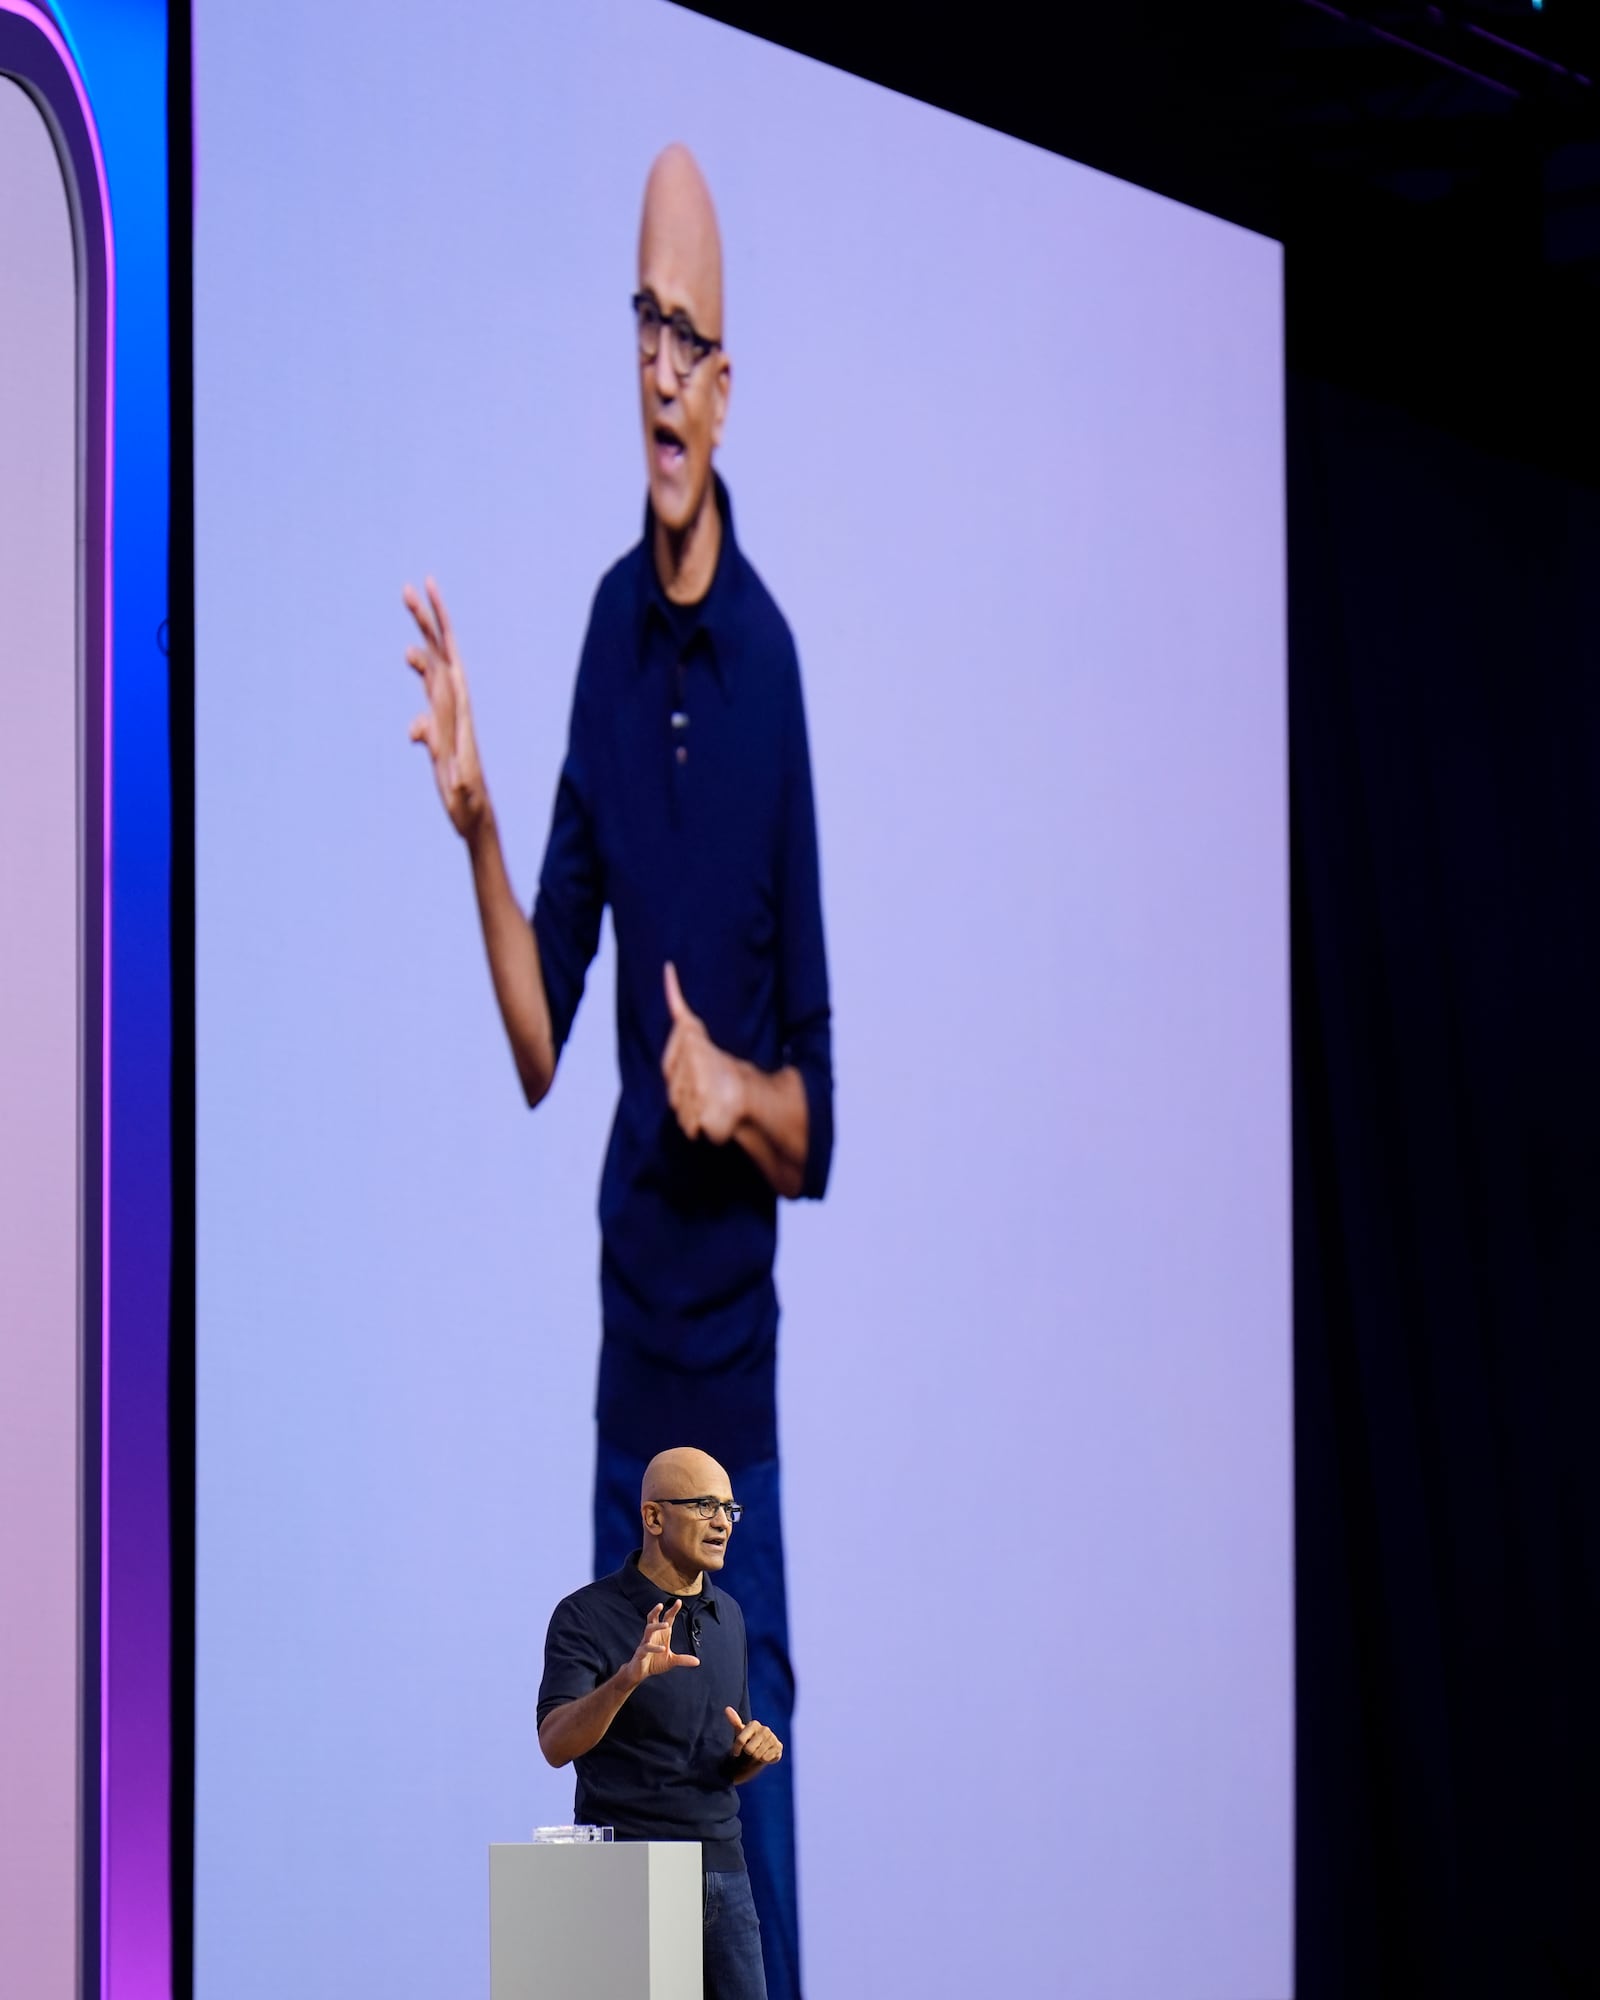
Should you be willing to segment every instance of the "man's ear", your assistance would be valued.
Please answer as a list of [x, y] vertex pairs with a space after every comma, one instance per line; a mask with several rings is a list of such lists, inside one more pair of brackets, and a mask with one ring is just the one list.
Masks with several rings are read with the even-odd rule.
[[651, 1500], [641, 1503], [641, 1519], [646, 1534], [659, 1536], [662, 1531], [662, 1510], [659, 1502]]
[[713, 448], [720, 447], [731, 394], [731, 363], [725, 352], [719, 352], [717, 377], [714, 389], [715, 409], [712, 437]]

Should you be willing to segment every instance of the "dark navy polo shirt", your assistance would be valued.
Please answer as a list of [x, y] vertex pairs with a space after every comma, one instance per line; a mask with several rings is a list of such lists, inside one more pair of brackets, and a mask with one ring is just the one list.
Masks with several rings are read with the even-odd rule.
[[656, 573], [649, 506], [642, 540], [600, 582], [580, 660], [565, 755], [533, 918], [557, 1052], [566, 1043], [609, 905], [617, 943], [617, 1033], [621, 1089], [600, 1186], [602, 1347], [597, 1416], [604, 1436], [643, 1458], [686, 1438], [735, 1466], [775, 1456], [776, 1194], [737, 1142], [688, 1141], [669, 1107], [660, 1065], [670, 1028], [662, 971], [673, 961], [686, 999], [720, 1048], [769, 1072], [795, 1066], [807, 1093], [809, 1144], [802, 1193], [819, 1198], [826, 1185], [833, 1143], [831, 1029], [812, 783], [797, 653], [785, 619], [736, 542], [730, 500], [717, 480], [723, 534], [715, 579], [693, 614], [667, 602]]
[[[672, 1629], [672, 1650], [698, 1654], [700, 1667], [655, 1673], [631, 1693], [595, 1749], [576, 1759], [575, 1821], [612, 1826], [620, 1839], [694, 1840], [703, 1843], [703, 1866], [709, 1870], [742, 1870], [744, 1863], [731, 1753], [734, 1731], [723, 1710], [733, 1706], [746, 1723], [750, 1720], [745, 1625], [736, 1601], [705, 1576], [699, 1596], [685, 1597]], [[672, 1596], [640, 1572], [636, 1550], [620, 1570], [565, 1597], [550, 1618], [537, 1711], [540, 1725], [552, 1710], [601, 1686], [632, 1657], [653, 1607], [672, 1604]]]

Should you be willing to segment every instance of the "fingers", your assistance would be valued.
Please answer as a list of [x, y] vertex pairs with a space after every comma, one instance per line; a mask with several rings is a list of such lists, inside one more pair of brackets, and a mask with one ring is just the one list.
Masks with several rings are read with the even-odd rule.
[[450, 665], [437, 650], [412, 646], [405, 651], [406, 663], [423, 679], [431, 699], [438, 699], [443, 685], [439, 679], [440, 675], [450, 676], [448, 692], [456, 692], [456, 676], [460, 672], [459, 668], [452, 671]]
[[704, 1025], [684, 1000], [673, 964], [669, 960], [664, 969], [664, 985], [672, 1024], [662, 1057], [662, 1072], [668, 1076], [696, 1054], [701, 1046], [710, 1043]]
[[681, 1024], [673, 1028], [662, 1059], [662, 1073], [666, 1082], [669, 1106], [686, 1136], [692, 1139], [698, 1136], [701, 1123], [701, 1094], [698, 1088], [690, 1031]]
[[669, 1080], [668, 1097], [669, 1106], [685, 1136], [692, 1140], [699, 1136], [702, 1124], [700, 1099], [693, 1086], [693, 1079], [680, 1074]]
[[676, 1029], [663, 1058], [662, 1071], [667, 1087], [669, 1105], [687, 1132], [691, 1124], [698, 1130], [701, 1093], [697, 1068], [687, 1041]]
[[671, 1628], [682, 1606], [682, 1599], [675, 1599], [663, 1615], [664, 1606], [658, 1602], [648, 1615], [637, 1658], [641, 1677], [648, 1677], [657, 1671], [685, 1666], [696, 1667], [701, 1663], [693, 1653], [676, 1653], [671, 1648]]
[[667, 963], [664, 973], [669, 1008], [673, 1009], [674, 1023], [662, 1055], [661, 1070], [667, 1085], [668, 1103], [686, 1137], [696, 1139], [704, 1132], [708, 1099], [707, 1063], [713, 1052], [703, 1023], [686, 1007], [672, 963]]
[[414, 587], [408, 583], [402, 590], [402, 600], [414, 619], [424, 639], [431, 648], [440, 649], [441, 635], [421, 597]]
[[430, 696], [434, 695], [435, 687], [430, 677], [432, 669], [442, 668], [449, 677], [449, 684], [459, 707], [465, 712], [466, 699], [464, 670], [457, 652], [452, 623], [435, 580], [430, 576], [426, 583], [428, 602], [408, 583], [402, 591], [403, 602], [413, 617], [425, 643], [424, 647], [407, 649], [406, 660], [429, 684]]
[[763, 1763], [773, 1763], [781, 1759], [783, 1752], [781, 1743], [767, 1726], [754, 1719], [745, 1724], [735, 1709], [728, 1707], [723, 1711], [736, 1732], [731, 1754], [737, 1758]]
[[452, 625], [436, 580], [430, 575], [426, 580], [426, 588], [438, 625], [445, 653], [453, 662], [455, 654], [455, 643]]

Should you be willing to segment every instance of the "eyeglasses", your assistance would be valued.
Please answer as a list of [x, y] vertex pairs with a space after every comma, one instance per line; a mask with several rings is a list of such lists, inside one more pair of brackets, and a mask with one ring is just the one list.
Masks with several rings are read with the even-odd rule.
[[669, 338], [669, 358], [680, 383], [686, 383], [700, 362], [711, 353], [720, 349], [721, 342], [699, 334], [686, 313], [680, 310], [666, 317], [654, 295], [647, 291], [634, 294], [631, 302], [636, 319], [640, 359], [654, 362], [659, 352], [664, 328]]
[[744, 1510], [739, 1503], [732, 1501], [721, 1501], [709, 1496], [701, 1496], [687, 1499], [669, 1499], [663, 1503], [693, 1508], [701, 1519], [711, 1520], [720, 1512], [726, 1514], [730, 1525], [737, 1525]]

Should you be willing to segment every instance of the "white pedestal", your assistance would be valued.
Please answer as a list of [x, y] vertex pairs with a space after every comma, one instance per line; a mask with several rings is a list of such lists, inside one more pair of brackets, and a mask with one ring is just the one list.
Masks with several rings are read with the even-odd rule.
[[617, 1842], [567, 1845], [497, 1844], [490, 1846], [491, 2000], [703, 2000], [701, 1851], [698, 1842]]

